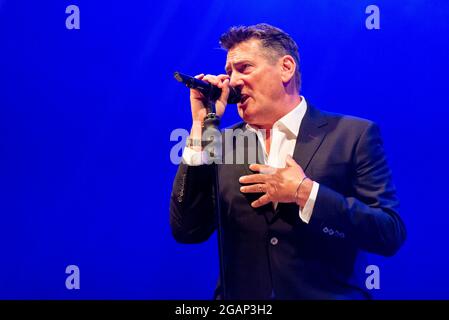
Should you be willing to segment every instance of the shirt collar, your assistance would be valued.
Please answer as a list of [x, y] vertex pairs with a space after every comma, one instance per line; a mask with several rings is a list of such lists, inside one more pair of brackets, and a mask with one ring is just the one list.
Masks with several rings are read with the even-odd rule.
[[[273, 129], [276, 129], [285, 133], [290, 134], [295, 138], [298, 136], [301, 123], [307, 109], [307, 103], [304, 97], [301, 95], [301, 101], [295, 108], [278, 120], [273, 124]], [[251, 131], [257, 132], [257, 128], [250, 125], [251, 124], [246, 124], [246, 128]]]

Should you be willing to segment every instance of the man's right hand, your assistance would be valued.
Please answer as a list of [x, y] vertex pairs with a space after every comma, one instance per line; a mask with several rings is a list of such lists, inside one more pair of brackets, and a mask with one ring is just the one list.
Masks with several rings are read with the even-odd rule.
[[[218, 75], [219, 76], [201, 74], [194, 77], [196, 78], [212, 84], [222, 89], [222, 93], [220, 97], [216, 102], [216, 112], [217, 116], [221, 117], [225, 110], [230, 90], [229, 87], [229, 76], [224, 74]], [[202, 124], [207, 114], [206, 103], [205, 97], [201, 93], [194, 89], [190, 89], [190, 97], [192, 117], [193, 123], [198, 122]]]
[[[207, 114], [206, 103], [205, 97], [198, 91], [194, 89], [190, 89], [190, 95], [192, 118], [193, 122], [190, 134], [190, 138], [196, 140], [202, 140], [202, 128], [204, 120]], [[195, 78], [208, 82], [222, 89], [222, 93], [220, 97], [216, 102], [216, 112], [217, 116], [221, 117], [225, 110], [227, 103], [228, 96], [230, 91], [229, 86], [229, 76], [224, 74], [216, 76], [212, 75], [207, 75], [202, 74], [195, 76]], [[201, 151], [202, 149], [200, 146], [191, 148], [197, 151]]]

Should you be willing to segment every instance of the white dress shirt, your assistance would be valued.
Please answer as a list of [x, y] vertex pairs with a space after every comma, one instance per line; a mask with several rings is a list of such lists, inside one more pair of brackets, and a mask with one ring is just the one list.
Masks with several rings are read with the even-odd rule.
[[[265, 130], [260, 130], [248, 124], [246, 126], [248, 130], [256, 133], [263, 150], [264, 158], [264, 164], [268, 165], [275, 168], [285, 168], [287, 155], [293, 156], [298, 135], [300, 134], [299, 129], [303, 118], [307, 109], [307, 104], [305, 98], [301, 96], [301, 102], [291, 111], [273, 124], [271, 132], [271, 142], [269, 155], [266, 151], [265, 140]], [[299, 216], [305, 223], [309, 222], [312, 215], [319, 188], [319, 184], [313, 181], [313, 187], [304, 208], [299, 207]], [[190, 148], [185, 148], [183, 154], [183, 161], [188, 165], [200, 165], [206, 163], [207, 152], [201, 151], [196, 151]], [[275, 209], [278, 203], [273, 203]]]

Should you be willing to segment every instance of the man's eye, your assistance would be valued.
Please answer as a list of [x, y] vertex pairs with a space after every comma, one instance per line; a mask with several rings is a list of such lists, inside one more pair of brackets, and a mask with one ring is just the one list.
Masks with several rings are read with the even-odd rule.
[[243, 64], [241, 68], [242, 72], [248, 69], [250, 66], [249, 64]]

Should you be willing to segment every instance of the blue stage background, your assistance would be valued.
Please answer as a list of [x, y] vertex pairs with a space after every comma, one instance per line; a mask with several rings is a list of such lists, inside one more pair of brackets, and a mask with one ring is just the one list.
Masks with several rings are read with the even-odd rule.
[[[373, 119], [380, 125], [401, 201], [401, 213], [408, 230], [408, 239], [397, 255], [388, 259], [372, 255], [368, 261], [381, 267], [380, 289], [372, 293], [380, 299], [449, 299], [449, 260], [448, 143], [449, 3], [443, 0], [389, 1], [286, 0], [282, 1], [85, 1], [0, 1], [0, 299], [211, 299], [218, 272], [216, 237], [200, 245], [180, 245], [172, 239], [168, 221], [169, 196], [176, 167], [170, 161], [170, 150], [177, 143], [169, 140], [173, 128], [190, 128], [188, 90], [173, 80], [173, 72], [178, 70], [189, 74], [222, 73], [226, 55], [218, 46], [218, 37], [231, 25], [265, 22], [281, 27], [293, 36], [300, 48], [303, 94], [309, 102], [322, 109]], [[380, 30], [367, 30], [365, 8], [372, 3], [380, 8]], [[67, 290], [65, 267], [76, 264], [80, 270], [80, 290]], [[73, 4], [80, 8], [80, 30], [67, 30], [65, 8]], [[223, 120], [224, 127], [239, 120], [235, 106], [229, 106]]]

